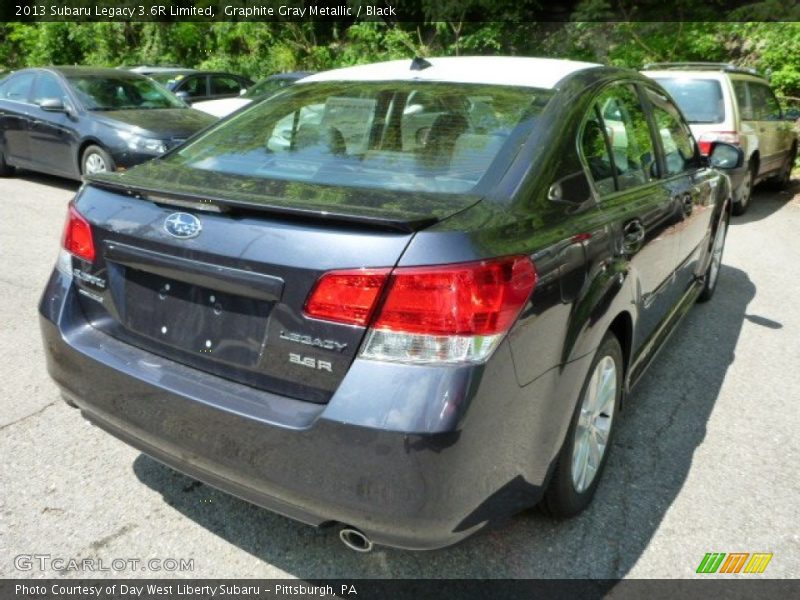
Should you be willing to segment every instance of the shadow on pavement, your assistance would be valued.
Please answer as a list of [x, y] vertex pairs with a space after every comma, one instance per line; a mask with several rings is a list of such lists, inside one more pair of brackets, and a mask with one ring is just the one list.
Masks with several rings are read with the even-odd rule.
[[731, 225], [750, 223], [761, 220], [771, 215], [780, 209], [789, 202], [798, 194], [800, 194], [800, 179], [794, 178], [786, 189], [778, 190], [771, 188], [768, 181], [758, 185], [754, 190], [750, 205], [747, 211], [744, 215], [732, 218]]
[[[718, 290], [712, 302], [696, 306], [683, 321], [630, 398], [619, 422], [616, 441], [594, 504], [578, 518], [556, 522], [532, 510], [518, 516], [501, 528], [479, 533], [457, 546], [433, 552], [407, 552], [381, 548], [362, 556], [344, 548], [333, 531], [316, 530], [271, 513], [196, 482], [141, 454], [132, 465], [139, 480], [162, 495], [167, 504], [226, 541], [290, 574], [300, 577], [534, 578], [538, 577], [601, 578], [626, 576], [642, 554], [687, 480], [695, 450], [706, 436], [706, 425], [732, 360], [748, 305], [756, 291], [746, 272], [726, 266], [721, 270]], [[202, 560], [197, 560], [198, 576], [202, 576]]]
[[65, 191], [71, 191], [75, 192], [80, 186], [82, 182], [56, 176], [18, 169], [14, 177], [33, 183], [50, 186], [61, 189]]

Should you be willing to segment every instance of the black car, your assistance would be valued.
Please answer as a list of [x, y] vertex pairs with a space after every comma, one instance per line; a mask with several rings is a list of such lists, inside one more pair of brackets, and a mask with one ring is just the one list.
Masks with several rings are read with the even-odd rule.
[[180, 98], [190, 103], [238, 96], [246, 92], [247, 88], [253, 85], [253, 81], [247, 77], [227, 72], [202, 71], [183, 69], [167, 70], [163, 68], [156, 71], [147, 72], [148, 76], [165, 86]]
[[738, 168], [742, 150], [719, 141], [703, 158], [678, 108], [657, 83], [634, 72], [587, 63], [527, 58], [461, 57], [381, 63], [315, 74], [223, 120], [183, 147], [124, 173], [94, 175], [71, 204], [60, 257], [39, 305], [48, 369], [70, 403], [92, 422], [164, 463], [232, 494], [314, 526], [336, 525], [346, 546], [365, 552], [375, 543], [413, 549], [444, 547], [539, 501], [553, 516], [573, 516], [588, 505], [598, 486], [619, 415], [629, 391], [695, 301], [710, 300], [717, 284], [731, 207], [730, 179], [715, 167]]
[[144, 76], [119, 70], [82, 67], [51, 67], [22, 70], [0, 82], [0, 175], [8, 176], [17, 167], [78, 179], [85, 174], [126, 169], [161, 154], [182, 142], [214, 121], [209, 115], [190, 108], [182, 101]]

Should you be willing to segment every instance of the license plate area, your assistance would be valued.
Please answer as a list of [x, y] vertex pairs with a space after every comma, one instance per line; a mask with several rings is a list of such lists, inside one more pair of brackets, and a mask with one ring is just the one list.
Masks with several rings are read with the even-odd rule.
[[259, 361], [264, 345], [268, 319], [272, 302], [240, 296], [180, 281], [132, 268], [126, 268], [124, 319], [125, 326], [134, 332], [162, 344], [214, 360], [245, 366], [253, 366]]

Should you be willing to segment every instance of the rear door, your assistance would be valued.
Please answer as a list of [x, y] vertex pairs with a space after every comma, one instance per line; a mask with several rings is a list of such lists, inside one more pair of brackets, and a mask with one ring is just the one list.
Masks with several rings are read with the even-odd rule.
[[592, 114], [587, 115], [579, 142], [596, 190], [601, 199], [601, 207], [607, 214], [614, 227], [614, 252], [639, 283], [639, 320], [636, 333], [638, 346], [654, 331], [671, 306], [675, 294], [674, 279], [678, 239], [676, 226], [680, 218], [676, 198], [658, 177], [658, 164], [647, 115], [636, 87], [632, 84], [617, 84], [607, 88], [599, 94]]
[[0, 135], [2, 135], [2, 150], [7, 160], [14, 164], [24, 165], [30, 162], [31, 157], [30, 142], [30, 123], [34, 108], [30, 101], [32, 86], [36, 76], [36, 71], [28, 71], [9, 77], [0, 87]]
[[791, 146], [792, 127], [790, 123], [782, 119], [782, 111], [775, 95], [767, 84], [754, 80], [748, 82], [750, 96], [755, 124], [759, 138], [761, 151], [761, 173], [767, 173], [780, 169]]
[[680, 295], [693, 283], [700, 267], [699, 262], [708, 243], [711, 221], [715, 205], [717, 175], [709, 169], [700, 167], [700, 158], [692, 135], [682, 116], [671, 100], [658, 90], [648, 86], [643, 89], [651, 110], [653, 129], [659, 153], [659, 174], [665, 188], [679, 208], [676, 285], [676, 295]]
[[175, 93], [181, 93], [181, 98], [185, 93], [185, 100], [189, 102], [195, 102], [208, 99], [208, 77], [204, 74], [198, 75], [189, 75], [175, 87]]

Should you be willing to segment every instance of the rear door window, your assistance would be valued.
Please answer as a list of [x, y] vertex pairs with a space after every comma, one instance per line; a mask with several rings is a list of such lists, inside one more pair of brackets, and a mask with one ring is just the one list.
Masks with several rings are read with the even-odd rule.
[[243, 87], [235, 77], [220, 75], [210, 76], [210, 96], [234, 95], [238, 95]]
[[772, 91], [767, 85], [755, 82], [748, 82], [753, 111], [755, 120], [759, 120], [763, 121], [770, 120], [781, 120], [781, 110], [779, 104]]
[[614, 166], [612, 162], [610, 148], [610, 141], [602, 122], [597, 106], [595, 106], [584, 124], [580, 138], [580, 144], [581, 152], [590, 172], [593, 181], [599, 195], [603, 196], [615, 191]]
[[694, 139], [690, 131], [683, 121], [678, 110], [667, 97], [655, 90], [647, 88], [646, 94], [651, 104], [656, 128], [658, 132], [665, 159], [665, 176], [671, 176], [685, 172], [695, 166], [695, 144]]
[[636, 89], [631, 84], [613, 86], [602, 93], [598, 99], [606, 134], [610, 140], [613, 162], [616, 171], [618, 188], [622, 190], [648, 183], [656, 173], [656, 159], [648, 121]]
[[669, 93], [676, 102], [689, 123], [706, 124], [722, 123], [725, 119], [725, 109], [721, 85], [717, 79], [701, 79], [681, 77], [660, 77], [656, 79]]
[[206, 76], [192, 76], [187, 78], [184, 82], [177, 87], [176, 91], [186, 92], [190, 98], [196, 98], [205, 97], [207, 94], [207, 80]]

